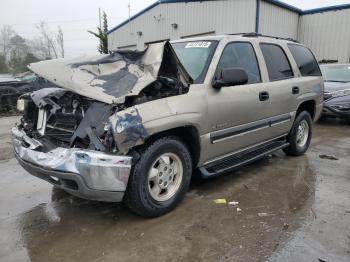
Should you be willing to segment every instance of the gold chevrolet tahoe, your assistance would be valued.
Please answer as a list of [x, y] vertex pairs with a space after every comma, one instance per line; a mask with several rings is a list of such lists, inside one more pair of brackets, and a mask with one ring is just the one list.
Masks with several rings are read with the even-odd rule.
[[311, 51], [293, 40], [252, 34], [245, 34], [214, 36], [151, 44], [143, 51], [114, 51], [109, 54], [86, 58], [49, 60], [31, 64], [29, 69], [50, 83], [38, 91], [24, 95], [18, 101], [18, 108], [24, 113], [21, 122], [11, 130], [15, 154], [20, 164], [30, 173], [72, 194], [83, 198], [102, 201], [123, 202], [135, 213], [145, 217], [159, 216], [173, 210], [183, 198], [188, 189], [193, 171], [197, 169], [204, 178], [210, 178], [233, 170], [281, 149], [288, 155], [297, 156], [304, 154], [309, 147], [312, 134], [312, 122], [318, 118], [322, 110], [324, 86], [319, 67]]

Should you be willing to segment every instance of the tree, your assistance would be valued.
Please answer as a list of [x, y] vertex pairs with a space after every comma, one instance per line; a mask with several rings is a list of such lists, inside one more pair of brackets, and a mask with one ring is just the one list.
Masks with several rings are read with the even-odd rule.
[[107, 35], [108, 29], [108, 25], [107, 16], [105, 12], [103, 12], [103, 26], [97, 27], [97, 33], [92, 31], [88, 31], [89, 33], [93, 35], [97, 38], [99, 39], [99, 43], [98, 50], [101, 54], [108, 54], [108, 39]]
[[12, 73], [19, 73], [27, 70], [23, 67], [23, 60], [19, 53], [14, 49], [13, 48], [10, 52], [10, 59], [8, 63]]
[[43, 46], [45, 51], [47, 52], [46, 55], [47, 57], [54, 58], [58, 58], [57, 45], [56, 47], [55, 39], [51, 32], [49, 31], [45, 22], [46, 21], [41, 21], [37, 26], [37, 28], [39, 31], [41, 38], [41, 42], [40, 42]]
[[18, 54], [22, 55], [25, 55], [28, 51], [28, 46], [25, 39], [19, 35], [17, 34], [10, 39], [10, 48], [8, 49], [15, 50]]
[[62, 30], [60, 26], [58, 28], [58, 32], [56, 33], [50, 31], [45, 21], [42, 21], [36, 26], [39, 32], [39, 36], [34, 38], [30, 41], [30, 45], [34, 54], [38, 57], [42, 59], [51, 59], [55, 58], [64, 57], [65, 50], [64, 49], [64, 35]]
[[13, 29], [10, 25], [5, 25], [1, 28], [0, 33], [0, 41], [1, 51], [5, 57], [6, 62], [9, 56], [9, 53], [11, 45], [10, 40], [11, 42], [11, 38], [15, 35], [15, 31]]
[[23, 61], [23, 65], [26, 67], [31, 63], [37, 62], [40, 61], [35, 55], [29, 52], [30, 53], [27, 53]]
[[8, 64], [11, 70], [11, 72], [16, 73], [22, 72], [27, 70], [25, 66], [23, 64], [24, 59], [27, 54], [29, 49], [25, 39], [18, 35], [14, 35], [10, 40], [10, 46], [9, 59]]
[[8, 73], [9, 71], [6, 60], [5, 55], [1, 54], [0, 55], [0, 74], [3, 73]]

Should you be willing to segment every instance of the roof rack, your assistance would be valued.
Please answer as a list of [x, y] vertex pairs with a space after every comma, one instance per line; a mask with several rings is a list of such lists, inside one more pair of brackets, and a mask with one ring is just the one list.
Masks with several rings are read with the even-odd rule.
[[242, 35], [244, 37], [265, 37], [277, 39], [281, 40], [285, 40], [293, 42], [299, 43], [298, 41], [292, 38], [286, 38], [274, 36], [266, 35], [264, 35], [260, 33], [253, 32], [250, 32], [246, 33], [238, 33], [228, 34], [231, 35]]

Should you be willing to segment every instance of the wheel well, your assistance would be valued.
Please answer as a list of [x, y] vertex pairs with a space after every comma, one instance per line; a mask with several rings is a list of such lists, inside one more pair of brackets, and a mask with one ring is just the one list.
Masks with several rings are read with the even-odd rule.
[[306, 101], [300, 104], [297, 110], [296, 116], [298, 116], [301, 112], [306, 111], [310, 114], [312, 119], [314, 119], [315, 115], [315, 105], [316, 105], [315, 101], [311, 100], [307, 101]]
[[184, 127], [180, 127], [164, 131], [154, 134], [148, 138], [144, 144], [145, 145], [149, 144], [158, 139], [161, 137], [168, 136], [174, 136], [178, 137], [185, 143], [189, 150], [192, 158], [193, 167], [195, 168], [197, 166], [200, 156], [200, 143], [199, 134], [197, 128], [196, 128], [192, 126], [182, 126]]

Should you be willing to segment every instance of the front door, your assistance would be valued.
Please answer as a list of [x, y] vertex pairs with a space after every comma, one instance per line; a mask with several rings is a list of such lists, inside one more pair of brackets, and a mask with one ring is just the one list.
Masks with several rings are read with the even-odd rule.
[[217, 70], [228, 68], [240, 68], [245, 70], [248, 75], [248, 83], [243, 85], [223, 87], [219, 89], [210, 88], [208, 91], [208, 106], [210, 130], [210, 146], [211, 150], [206, 155], [206, 160], [211, 160], [215, 158], [250, 146], [266, 140], [270, 138], [269, 129], [270, 123], [269, 114], [270, 102], [268, 94], [266, 91], [267, 84], [262, 82], [259, 67], [254, 49], [250, 42], [231, 42], [226, 45], [219, 62]]

